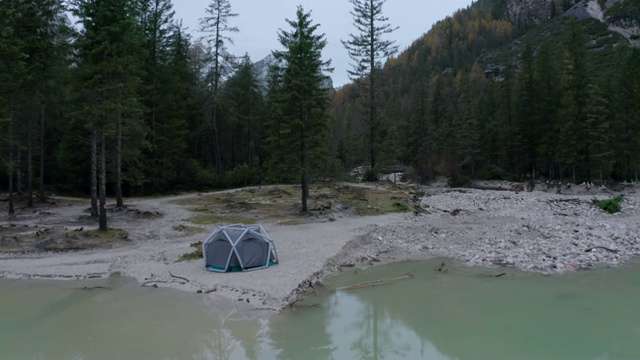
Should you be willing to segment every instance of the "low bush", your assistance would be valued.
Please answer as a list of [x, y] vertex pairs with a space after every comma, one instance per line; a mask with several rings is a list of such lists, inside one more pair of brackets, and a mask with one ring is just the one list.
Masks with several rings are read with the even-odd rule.
[[616, 213], [621, 211], [621, 203], [624, 199], [624, 195], [620, 195], [610, 199], [595, 202], [594, 205], [599, 208], [611, 214]]
[[362, 182], [375, 182], [379, 180], [379, 176], [378, 172], [374, 169], [368, 169], [364, 174], [362, 180]]
[[178, 260], [179, 262], [182, 261], [186, 261], [202, 259], [203, 258], [202, 245], [202, 241], [197, 241], [199, 242], [191, 243], [190, 246], [195, 248], [196, 250], [192, 252], [188, 253], [182, 254]]

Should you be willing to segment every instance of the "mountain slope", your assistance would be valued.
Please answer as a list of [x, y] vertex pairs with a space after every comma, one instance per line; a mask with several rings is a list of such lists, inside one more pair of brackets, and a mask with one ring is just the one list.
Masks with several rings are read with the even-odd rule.
[[[384, 133], [378, 146], [385, 155], [387, 165], [401, 163], [412, 166], [418, 179], [426, 180], [440, 174], [460, 179], [473, 178], [571, 177], [590, 181], [597, 173], [599, 178], [631, 179], [640, 168], [640, 159], [632, 150], [640, 137], [637, 100], [623, 106], [625, 99], [633, 96], [640, 69], [635, 65], [638, 51], [631, 48], [637, 41], [636, 1], [586, 1], [575, 3], [565, 0], [481, 0], [435, 24], [432, 29], [396, 58], [388, 61], [380, 75], [381, 113], [378, 120]], [[333, 112], [338, 130], [333, 135], [333, 144], [343, 163], [346, 168], [364, 163], [366, 142], [357, 140], [364, 125], [364, 108], [360, 89], [354, 84], [343, 87], [335, 96]]]

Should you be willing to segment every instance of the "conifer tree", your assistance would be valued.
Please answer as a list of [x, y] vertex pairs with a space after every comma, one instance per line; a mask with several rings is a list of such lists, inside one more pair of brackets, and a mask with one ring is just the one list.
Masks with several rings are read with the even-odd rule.
[[150, 144], [145, 153], [144, 182], [145, 192], [176, 190], [179, 185], [186, 156], [189, 127], [187, 121], [191, 111], [197, 104], [192, 88], [196, 80], [189, 62], [189, 38], [184, 30], [174, 19], [174, 11], [170, 0], [143, 0], [140, 13], [140, 22], [144, 35], [145, 52], [144, 63], [144, 102], [146, 110], [144, 116], [149, 132], [148, 140]]
[[21, 7], [22, 1], [11, 0], [2, 3], [0, 7], [0, 58], [4, 59], [0, 63], [0, 126], [2, 133], [0, 140], [4, 146], [3, 153], [0, 157], [7, 171], [9, 196], [8, 201], [8, 215], [14, 215], [14, 194], [16, 162], [15, 153], [16, 136], [15, 131], [17, 105], [20, 100], [20, 95], [24, 88], [26, 69], [26, 64], [23, 50], [24, 44], [17, 30], [20, 22]]
[[222, 170], [222, 160], [220, 144], [220, 138], [217, 119], [219, 87], [222, 74], [221, 61], [224, 58], [228, 58], [226, 51], [226, 43], [234, 43], [228, 34], [240, 31], [237, 27], [230, 26], [229, 21], [239, 15], [232, 12], [231, 5], [229, 0], [213, 0], [205, 11], [207, 15], [201, 19], [201, 30], [209, 35], [208, 40], [212, 47], [213, 54], [213, 66], [211, 73], [212, 78], [211, 89], [211, 125], [213, 132], [213, 147], [216, 171], [219, 175]]
[[581, 140], [584, 135], [584, 129], [586, 102], [588, 98], [587, 93], [589, 83], [586, 66], [587, 56], [584, 33], [580, 24], [572, 20], [570, 24], [570, 30], [565, 40], [563, 56], [562, 86], [563, 90], [562, 103], [560, 137], [561, 146], [559, 150], [560, 156], [567, 170], [571, 172], [574, 182], [577, 181], [577, 167], [584, 164], [586, 147]]
[[286, 20], [291, 29], [290, 31], [280, 30], [278, 35], [279, 41], [284, 50], [272, 52], [279, 65], [274, 71], [276, 79], [280, 80], [278, 94], [275, 98], [272, 111], [279, 111], [281, 116], [278, 122], [270, 126], [271, 136], [270, 153], [272, 162], [279, 162], [288, 166], [293, 176], [300, 179], [302, 212], [308, 212], [307, 200], [309, 196], [310, 176], [313, 169], [322, 169], [324, 160], [324, 136], [327, 122], [328, 90], [321, 87], [324, 79], [323, 71], [333, 71], [329, 67], [331, 61], [322, 61], [321, 53], [326, 44], [325, 35], [317, 33], [319, 24], [312, 24], [311, 13], [305, 13], [303, 8], [298, 6], [295, 20]]
[[558, 114], [560, 91], [559, 77], [555, 63], [554, 63], [549, 42], [544, 42], [540, 47], [535, 59], [535, 88], [537, 103], [534, 122], [539, 125], [540, 136], [537, 150], [540, 169], [548, 178], [555, 179], [556, 175], [557, 155], [560, 128], [560, 124], [557, 120]]
[[588, 91], [588, 100], [585, 111], [586, 113], [583, 132], [584, 136], [581, 140], [584, 145], [584, 165], [586, 169], [586, 181], [592, 181], [592, 170], [597, 167], [600, 181], [602, 184], [604, 167], [611, 154], [610, 139], [610, 126], [608, 110], [608, 102], [602, 90], [597, 85], [590, 85]]
[[[39, 156], [40, 164], [39, 185], [40, 199], [44, 201], [44, 170], [45, 150], [44, 146], [45, 118], [45, 107], [47, 102], [51, 103], [54, 96], [61, 89], [53, 89], [54, 79], [60, 79], [60, 74], [65, 73], [64, 66], [59, 66], [66, 61], [63, 51], [67, 44], [68, 27], [61, 0], [41, 0], [27, 1], [9, 0], [0, 4], [0, 36], [1, 40], [0, 53], [2, 60], [0, 67], [0, 76], [2, 83], [0, 94], [4, 104], [0, 104], [0, 110], [5, 109], [4, 117], [10, 119], [8, 130], [11, 156], [6, 161], [12, 173], [20, 174], [23, 169], [26, 173], [26, 207], [33, 207], [33, 201], [36, 137], [39, 141]], [[10, 178], [12, 187], [21, 187], [20, 181], [13, 183], [13, 174]], [[26, 156], [22, 156], [22, 150], [26, 148]]]
[[243, 165], [253, 167], [258, 156], [259, 143], [261, 138], [262, 124], [261, 118], [264, 111], [263, 98], [254, 65], [247, 54], [241, 58], [240, 63], [234, 74], [226, 82], [221, 95], [221, 101], [225, 106], [229, 120], [229, 126], [232, 133], [227, 139], [232, 143], [224, 148], [231, 149], [231, 166]]
[[[122, 182], [122, 155], [126, 151], [128, 162], [133, 163], [140, 158], [140, 146], [144, 144], [144, 131], [139, 120], [142, 112], [142, 108], [138, 92], [142, 77], [139, 57], [140, 41], [140, 33], [136, 23], [137, 10], [132, 3], [126, 0], [76, 0], [74, 11], [84, 26], [77, 43], [79, 60], [79, 83], [83, 90], [80, 113], [88, 121], [87, 125], [91, 132], [92, 166], [92, 188], [98, 180], [100, 230], [107, 231], [106, 201], [107, 151], [111, 149], [116, 165], [116, 191], [118, 199], [118, 206], [122, 205], [122, 195], [120, 187]], [[123, 144], [123, 138], [128, 136], [137, 139]]]
[[540, 136], [535, 116], [537, 103], [535, 88], [534, 73], [534, 56], [532, 47], [529, 41], [527, 41], [523, 52], [521, 58], [517, 79], [516, 102], [516, 113], [518, 118], [519, 138], [519, 142], [521, 145], [520, 157], [521, 161], [521, 172], [525, 173], [529, 173], [532, 178], [536, 177], [537, 165], [536, 167], [537, 152]]
[[376, 168], [377, 136], [378, 129], [377, 98], [377, 70], [382, 67], [382, 62], [394, 54], [398, 48], [393, 41], [384, 38], [396, 29], [388, 23], [388, 18], [383, 15], [382, 7], [387, 0], [349, 0], [353, 6], [351, 13], [357, 33], [349, 35], [349, 39], [342, 42], [354, 63], [348, 73], [351, 79], [358, 81], [365, 80], [368, 96], [367, 100], [368, 104], [367, 114], [369, 130], [369, 150], [370, 164], [372, 169]]

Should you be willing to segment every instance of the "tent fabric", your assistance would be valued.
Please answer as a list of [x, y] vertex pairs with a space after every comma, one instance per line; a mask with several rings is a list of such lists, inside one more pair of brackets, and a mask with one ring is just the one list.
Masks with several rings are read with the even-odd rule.
[[254, 225], [234, 224], [232, 225], [222, 225], [206, 238], [202, 245], [206, 269], [215, 272], [245, 271], [262, 269], [278, 263], [277, 253], [273, 241], [261, 225]]

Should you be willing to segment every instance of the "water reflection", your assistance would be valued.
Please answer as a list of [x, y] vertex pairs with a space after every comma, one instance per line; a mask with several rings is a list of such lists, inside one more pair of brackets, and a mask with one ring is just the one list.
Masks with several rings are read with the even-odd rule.
[[[295, 308], [276, 315], [253, 310], [244, 302], [229, 301], [215, 295], [205, 296], [158, 289], [141, 289], [137, 284], [126, 279], [109, 284], [109, 289], [84, 290], [75, 285], [16, 283], [0, 282], [0, 359], [65, 359], [92, 360], [96, 359], [237, 360], [296, 360], [357, 359], [362, 360], [407, 359], [463, 360], [470, 359], [631, 359], [640, 354], [640, 313], [636, 310], [640, 292], [640, 273], [635, 269], [610, 269], [557, 277], [550, 277], [512, 272], [501, 278], [478, 275], [486, 270], [452, 266], [447, 275], [434, 272], [430, 263], [407, 263], [350, 273], [332, 280], [325, 291], [302, 302]], [[332, 291], [336, 287], [394, 276], [407, 272], [414, 274], [414, 278], [390, 283], [383, 286], [350, 292]]]
[[[640, 323], [640, 313], [636, 309], [640, 293], [640, 275], [633, 269], [606, 269], [557, 277], [544, 277], [540, 275], [511, 272], [506, 277], [496, 278], [478, 275], [492, 270], [455, 267], [446, 275], [433, 272], [427, 263], [409, 263], [374, 269], [361, 274], [352, 274], [337, 280], [335, 287], [389, 277], [409, 271], [416, 275], [411, 280], [389, 284], [382, 287], [330, 294], [331, 301], [326, 304], [338, 303], [338, 316], [331, 319], [329, 326], [338, 351], [332, 355], [336, 358], [382, 359], [538, 359], [543, 358], [566, 359], [635, 359], [640, 353], [640, 337], [636, 336]], [[345, 344], [345, 339], [351, 339], [349, 344]]]

